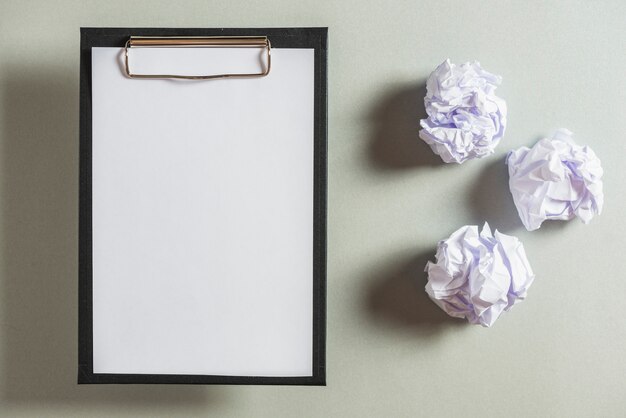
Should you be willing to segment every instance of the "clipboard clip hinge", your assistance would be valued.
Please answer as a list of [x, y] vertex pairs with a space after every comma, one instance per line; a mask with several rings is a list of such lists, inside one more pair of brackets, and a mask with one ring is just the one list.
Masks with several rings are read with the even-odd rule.
[[[143, 79], [170, 79], [203, 80], [227, 78], [242, 78], [263, 77], [269, 74], [271, 67], [271, 44], [268, 36], [240, 36], [226, 37], [222, 36], [208, 37], [155, 37], [131, 36], [124, 46], [124, 67], [125, 75], [130, 78]], [[169, 47], [211, 47], [234, 48], [263, 48], [265, 51], [266, 61], [266, 65], [264, 69], [257, 73], [232, 73], [205, 75], [149, 74], [140, 74], [132, 73], [130, 69], [129, 58], [129, 50], [138, 47], [158, 48]]]

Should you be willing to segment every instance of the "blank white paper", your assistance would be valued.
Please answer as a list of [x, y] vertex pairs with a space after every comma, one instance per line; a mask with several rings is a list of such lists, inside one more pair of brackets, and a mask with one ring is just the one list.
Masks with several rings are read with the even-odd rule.
[[[192, 374], [248, 376], [312, 376], [313, 301], [313, 167], [314, 139], [314, 49], [272, 49], [272, 70], [265, 78], [194, 81], [128, 79], [122, 73], [120, 48], [92, 48], [93, 147], [92, 151], [93, 233], [93, 373]], [[146, 72], [152, 69], [204, 74], [232, 68], [259, 71], [259, 50], [231, 48], [154, 48], [148, 53], [132, 55], [132, 70]]]

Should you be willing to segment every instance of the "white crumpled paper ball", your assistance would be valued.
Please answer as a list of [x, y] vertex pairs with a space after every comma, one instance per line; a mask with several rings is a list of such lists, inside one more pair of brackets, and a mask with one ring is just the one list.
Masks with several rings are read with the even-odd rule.
[[490, 327], [504, 311], [508, 311], [512, 306], [525, 298], [528, 290], [535, 277], [527, 259], [522, 243], [515, 237], [503, 234], [497, 231], [493, 235], [487, 222], [480, 233], [477, 226], [462, 226], [447, 239], [439, 242], [436, 255], [436, 263], [428, 261], [425, 270], [428, 274], [428, 281], [426, 291], [432, 300], [451, 317], [466, 318], [470, 323]]
[[484, 157], [493, 153], [505, 132], [507, 109], [506, 102], [495, 95], [496, 88], [501, 82], [501, 77], [485, 71], [477, 61], [460, 65], [452, 64], [448, 58], [432, 72], [427, 81], [427, 94], [424, 100], [428, 118], [420, 121], [421, 128], [419, 135], [445, 163], [455, 162], [460, 164], [469, 159]]
[[520, 218], [527, 230], [531, 231], [539, 228], [544, 220], [568, 220], [578, 217], [586, 224], [597, 214], [601, 213], [604, 200], [602, 179], [603, 171], [600, 161], [591, 148], [574, 144], [571, 132], [565, 129], [559, 129], [551, 139], [544, 138], [537, 142], [532, 148], [522, 147], [509, 153], [506, 160], [509, 172], [509, 184], [511, 193]]

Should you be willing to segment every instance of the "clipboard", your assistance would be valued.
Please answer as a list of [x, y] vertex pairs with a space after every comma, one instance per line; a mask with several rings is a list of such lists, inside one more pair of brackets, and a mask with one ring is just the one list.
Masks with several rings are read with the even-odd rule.
[[79, 312], [78, 384], [228, 384], [325, 385], [326, 293], [327, 119], [327, 28], [180, 29], [168, 28], [81, 28], [80, 67]]

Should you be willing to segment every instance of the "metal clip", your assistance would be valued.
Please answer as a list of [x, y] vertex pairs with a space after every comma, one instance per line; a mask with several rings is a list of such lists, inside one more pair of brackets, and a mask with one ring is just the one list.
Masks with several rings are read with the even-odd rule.
[[[202, 80], [226, 78], [240, 78], [263, 77], [269, 74], [271, 67], [271, 45], [269, 39], [265, 36], [260, 37], [132, 37], [125, 43], [125, 73], [130, 78], [155, 79], [175, 79]], [[137, 74], [131, 73], [129, 63], [129, 49], [135, 47], [223, 47], [262, 48], [266, 49], [267, 64], [266, 68], [262, 71], [258, 73], [237, 73], [204, 75], [186, 75], [164, 74]]]

